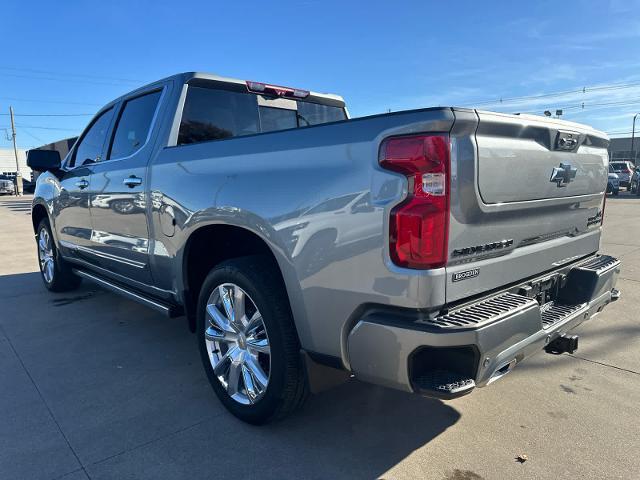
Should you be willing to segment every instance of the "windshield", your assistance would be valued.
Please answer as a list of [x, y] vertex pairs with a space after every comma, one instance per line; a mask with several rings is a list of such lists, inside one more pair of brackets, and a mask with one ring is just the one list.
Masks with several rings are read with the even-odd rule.
[[306, 212], [305, 215], [310, 215], [320, 213], [335, 211], [341, 209], [345, 207], [352, 201], [360, 195], [359, 193], [355, 194], [351, 194], [330, 199], [323, 202], [313, 207]]
[[615, 173], [622, 172], [629, 172], [630, 170], [626, 163], [613, 163], [611, 164], [609, 164], [613, 167], [613, 171], [617, 172]]

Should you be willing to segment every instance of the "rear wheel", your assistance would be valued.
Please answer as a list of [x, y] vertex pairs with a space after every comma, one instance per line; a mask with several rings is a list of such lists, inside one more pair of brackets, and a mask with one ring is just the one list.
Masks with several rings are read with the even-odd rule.
[[261, 424], [286, 416], [303, 403], [307, 393], [305, 372], [300, 355], [300, 348], [289, 307], [288, 300], [275, 266], [266, 257], [252, 256], [226, 261], [212, 269], [201, 288], [198, 305], [197, 332], [199, 348], [204, 368], [214, 391], [225, 407], [235, 416], [248, 423]]
[[72, 272], [70, 265], [61, 258], [54, 242], [48, 219], [42, 219], [38, 225], [36, 238], [38, 251], [38, 257], [41, 277], [46, 288], [51, 291], [56, 292], [60, 292], [69, 291], [77, 288], [82, 280]]

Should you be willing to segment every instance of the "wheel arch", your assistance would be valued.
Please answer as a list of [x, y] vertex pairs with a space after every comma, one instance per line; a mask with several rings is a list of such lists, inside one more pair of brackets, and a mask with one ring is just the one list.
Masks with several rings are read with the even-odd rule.
[[286, 292], [299, 339], [303, 342], [304, 330], [304, 310], [300, 309], [302, 296], [297, 275], [290, 261], [282, 249], [256, 232], [245, 227], [228, 224], [213, 223], [200, 226], [191, 233], [187, 239], [181, 253], [182, 257], [178, 264], [181, 265], [182, 295], [190, 330], [195, 332], [195, 307], [202, 283], [211, 269], [223, 261], [249, 255], [264, 255], [271, 260], [278, 273]]
[[34, 233], [37, 233], [37, 228], [41, 221], [46, 218], [47, 219], [49, 218], [47, 209], [44, 205], [40, 203], [33, 204], [31, 217], [33, 229]]

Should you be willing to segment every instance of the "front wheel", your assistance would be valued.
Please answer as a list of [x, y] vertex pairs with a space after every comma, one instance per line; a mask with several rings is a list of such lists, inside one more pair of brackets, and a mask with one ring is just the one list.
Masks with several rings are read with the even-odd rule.
[[249, 256], [226, 261], [212, 269], [206, 278], [200, 292], [197, 314], [197, 330], [199, 350], [206, 373], [214, 391], [222, 403], [233, 415], [248, 423], [261, 424], [287, 416], [302, 404], [307, 394], [305, 371], [300, 354], [300, 347], [285, 291], [275, 265], [266, 258], [259, 256]]
[[47, 219], [42, 219], [38, 225], [36, 238], [37, 242], [39, 265], [42, 279], [45, 286], [48, 290], [55, 292], [63, 292], [72, 290], [77, 288], [81, 282], [81, 279], [73, 273], [70, 266], [60, 256], [53, 239], [50, 225]]

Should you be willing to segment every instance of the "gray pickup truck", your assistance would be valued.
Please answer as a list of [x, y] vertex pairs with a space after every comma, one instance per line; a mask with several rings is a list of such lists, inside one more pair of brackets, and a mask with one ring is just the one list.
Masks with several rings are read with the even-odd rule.
[[442, 399], [456, 398], [501, 378], [529, 355], [544, 349], [552, 353], [574, 352], [578, 338], [569, 331], [620, 297], [615, 287], [620, 261], [598, 253], [608, 177], [607, 136], [584, 125], [533, 116], [500, 114], [461, 108], [431, 108], [349, 119], [342, 97], [200, 73], [183, 73], [151, 84], [113, 101], [100, 110], [62, 162], [57, 152], [30, 151], [29, 165], [40, 172], [33, 203], [32, 216], [43, 282], [50, 291], [75, 289], [84, 278], [173, 317], [184, 316], [195, 335], [206, 373], [218, 398], [233, 414], [250, 423], [262, 423], [285, 416], [303, 402], [309, 392], [351, 375], [364, 381]]

